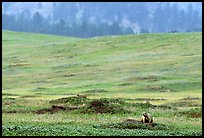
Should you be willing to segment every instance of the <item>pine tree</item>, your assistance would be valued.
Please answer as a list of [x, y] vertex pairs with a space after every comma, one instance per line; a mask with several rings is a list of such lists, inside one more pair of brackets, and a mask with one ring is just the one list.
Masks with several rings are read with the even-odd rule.
[[39, 32], [37, 33], [43, 32], [43, 26], [44, 28], [43, 24], [44, 18], [38, 11], [33, 15], [33, 24], [32, 28], [33, 32]]

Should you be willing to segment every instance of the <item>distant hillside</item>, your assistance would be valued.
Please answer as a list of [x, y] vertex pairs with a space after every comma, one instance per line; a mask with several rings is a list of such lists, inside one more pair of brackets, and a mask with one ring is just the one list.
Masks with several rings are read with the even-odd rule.
[[11, 32], [12, 31], [2, 31], [2, 90], [5, 91], [22, 93], [25, 92], [35, 93], [39, 92], [46, 95], [57, 93], [58, 94], [72, 94], [82, 92], [91, 92], [90, 90], [98, 92], [103, 91], [107, 93], [109, 92], [121, 94], [149, 92], [153, 92], [156, 88], [150, 86], [162, 86], [162, 91], [182, 92], [201, 91], [202, 75], [202, 33], [149, 34], [135, 35], [97, 37], [89, 39], [82, 39], [49, 35]]

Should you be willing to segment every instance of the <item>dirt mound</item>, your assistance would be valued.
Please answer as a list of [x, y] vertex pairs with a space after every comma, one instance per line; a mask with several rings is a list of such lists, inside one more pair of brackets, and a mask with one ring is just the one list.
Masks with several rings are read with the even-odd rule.
[[140, 121], [132, 119], [128, 119], [120, 123], [120, 125], [125, 125], [129, 126], [134, 125], [141, 124], [137, 126], [141, 126], [140, 125], [142, 126], [143, 125], [149, 127], [153, 127], [157, 125], [156, 123], [143, 123]]
[[136, 124], [142, 124], [142, 122], [137, 120], [132, 119], [128, 119], [123, 122], [123, 123]]
[[120, 113], [129, 113], [129, 111], [124, 110], [120, 104], [121, 101], [117, 99], [112, 99], [103, 98], [96, 100], [91, 100], [93, 101], [89, 102], [87, 106], [85, 107], [84, 108], [81, 112], [82, 113], [109, 113], [113, 114]]
[[[77, 113], [90, 114], [94, 113], [99, 114], [107, 113], [114, 114], [120, 113], [121, 114], [129, 113], [132, 112], [126, 109], [131, 106], [132, 106], [143, 109], [154, 108], [171, 109], [171, 107], [163, 105], [159, 105], [159, 106], [154, 105], [149, 102], [141, 103], [131, 103], [127, 102], [123, 99], [116, 98], [116, 99], [109, 98], [91, 99], [85, 97], [87, 96], [79, 94], [77, 96], [73, 97], [62, 98], [54, 100], [51, 100], [50, 103], [53, 104], [60, 106], [66, 107], [72, 107], [74, 106], [78, 108], [79, 110], [76, 111]], [[53, 108], [55, 109], [43, 109], [38, 112], [42, 113], [47, 112], [52, 112], [50, 113], [60, 110], [57, 108], [58, 109]], [[71, 110], [73, 109], [68, 109]], [[66, 110], [68, 110], [67, 108]]]
[[67, 111], [79, 109], [78, 107], [66, 107], [53, 105], [52, 106], [51, 108], [44, 108], [39, 110], [34, 113], [39, 114], [52, 113], [50, 114], [60, 111]]
[[86, 103], [91, 99], [85, 98], [87, 97], [74, 96], [72, 97], [62, 98], [54, 100], [51, 100], [50, 103], [55, 104], [66, 104], [77, 105], [81, 105]]
[[125, 120], [123, 122], [117, 123], [113, 123], [102, 125], [94, 125], [93, 127], [111, 128], [127, 129], [143, 129], [158, 130], [162, 130], [167, 129], [167, 126], [163, 124], [153, 123], [143, 123], [137, 120], [132, 119], [129, 119]]
[[104, 98], [96, 99], [90, 99], [83, 96], [85, 95], [79, 95], [79, 93], [76, 97], [60, 98], [61, 99], [52, 100], [48, 103], [54, 104], [56, 104], [51, 107], [53, 108], [47, 108], [41, 109], [35, 112], [35, 113], [40, 114], [49, 113], [53, 113], [59, 111], [68, 111], [77, 109], [77, 113], [89, 114], [90, 113], [108, 113], [112, 114], [119, 113], [129, 113], [129, 111], [125, 110], [122, 108], [122, 104], [125, 102], [119, 99]]

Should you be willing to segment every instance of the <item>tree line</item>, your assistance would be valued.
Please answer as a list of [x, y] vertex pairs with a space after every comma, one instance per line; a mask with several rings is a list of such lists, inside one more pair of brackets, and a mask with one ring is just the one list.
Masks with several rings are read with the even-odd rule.
[[[51, 15], [45, 17], [38, 11], [33, 14], [32, 15], [29, 9], [24, 10], [21, 14], [15, 15], [9, 15], [5, 13], [2, 13], [2, 29], [16, 31], [29, 32], [70, 36], [86, 38], [90, 37], [108, 35], [122, 35], [138, 33], [153, 33], [176, 32], [181, 32], [202, 31], [202, 19], [199, 15], [198, 11], [194, 10], [191, 3], [189, 4], [186, 10], [181, 10], [176, 3], [171, 5], [169, 2], [154, 3], [154, 4], [146, 2], [136, 2], [132, 4], [120, 3], [112, 3], [104, 5], [103, 3], [80, 3], [81, 9], [83, 9], [83, 13], [80, 18], [74, 13], [79, 13], [78, 5], [74, 2], [70, 3], [55, 2], [53, 5], [53, 10]], [[131, 25], [125, 27], [121, 25], [123, 21], [124, 17], [130, 22], [137, 25], [139, 29], [135, 31]], [[96, 21], [87, 20], [94, 16]]]
[[15, 31], [26, 32], [42, 33], [47, 34], [52, 34], [66, 36], [70, 36], [86, 38], [97, 36], [110, 35], [117, 35], [134, 34], [133, 30], [129, 27], [125, 29], [119, 26], [118, 22], [114, 22], [110, 25], [106, 23], [98, 23], [100, 24], [89, 23], [85, 20], [80, 23], [75, 22], [71, 24], [72, 25], [66, 23], [64, 19], [60, 19], [59, 21], [53, 23], [49, 22], [49, 18], [45, 18], [38, 12], [36, 12], [31, 19], [29, 19], [21, 17], [15, 18], [15, 16], [14, 16], [3, 14], [2, 29]]

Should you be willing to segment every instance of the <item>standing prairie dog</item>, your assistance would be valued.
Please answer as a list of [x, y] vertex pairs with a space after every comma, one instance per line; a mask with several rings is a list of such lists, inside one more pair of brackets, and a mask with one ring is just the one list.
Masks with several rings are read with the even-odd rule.
[[153, 118], [149, 113], [143, 112], [141, 119], [141, 122], [144, 123], [153, 123]]

